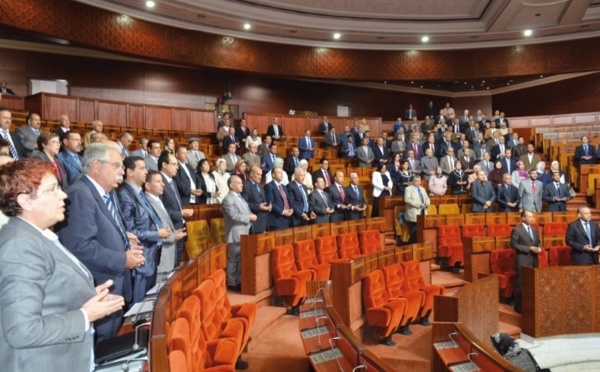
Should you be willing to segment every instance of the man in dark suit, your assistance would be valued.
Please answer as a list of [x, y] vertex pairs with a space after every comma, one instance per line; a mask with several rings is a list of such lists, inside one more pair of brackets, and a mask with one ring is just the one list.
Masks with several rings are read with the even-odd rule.
[[313, 180], [315, 186], [315, 190], [309, 195], [309, 202], [311, 209], [316, 216], [315, 223], [327, 223], [331, 222], [330, 216], [334, 213], [335, 210], [330, 198], [325, 191], [325, 183], [324, 178], [320, 176]]
[[19, 138], [19, 136], [15, 133], [10, 133], [10, 126], [12, 122], [12, 117], [10, 111], [6, 109], [2, 109], [0, 112], [0, 134], [3, 139], [9, 143], [9, 150], [11, 155], [15, 161], [25, 157], [25, 149]]
[[408, 109], [406, 109], [404, 115], [404, 119], [408, 120], [412, 120], [415, 117], [417, 117], [417, 113], [412, 104], [408, 104]]
[[230, 126], [228, 135], [223, 137], [222, 143], [222, 147], [223, 153], [227, 152], [229, 150], [229, 146], [232, 144], [236, 145], [235, 146], [235, 153], [237, 153], [239, 148], [240, 148], [240, 140], [235, 134], [235, 128]]
[[[124, 296], [126, 302], [131, 302], [132, 296], [131, 269], [144, 265], [143, 248], [130, 242], [114, 190], [122, 179], [123, 173], [121, 152], [113, 146], [97, 143], [89, 146], [84, 155], [83, 166], [85, 174], [73, 183], [67, 191], [69, 201], [67, 218], [55, 228], [63, 245], [90, 270], [96, 283], [103, 283], [110, 279], [114, 282], [111, 293]], [[122, 321], [122, 312], [119, 311], [94, 323], [97, 342], [116, 337]]]
[[239, 126], [235, 128], [235, 136], [238, 140], [240, 142], [240, 146], [241, 148], [245, 148], [245, 143], [246, 145], [245, 139], [251, 134], [251, 130], [246, 126], [246, 122], [245, 118], [240, 120], [240, 124]]
[[257, 216], [257, 218], [250, 228], [250, 234], [259, 234], [267, 231], [268, 223], [268, 216], [272, 207], [267, 200], [265, 190], [261, 184], [262, 174], [262, 169], [258, 166], [254, 166], [251, 168], [249, 180], [244, 184], [242, 194], [243, 198], [247, 201], [251, 212]]
[[14, 92], [14, 91], [7, 87], [7, 81], [4, 80], [0, 82], [0, 95], [4, 94], [12, 96], [16, 96], [16, 94]]
[[325, 134], [325, 138], [324, 145], [325, 143], [325, 148], [332, 149], [339, 149], [342, 142], [340, 137], [336, 132], [336, 131], [335, 127], [331, 127], [328, 133]]
[[345, 158], [354, 159], [356, 156], [356, 146], [354, 142], [354, 138], [355, 137], [350, 134], [349, 133], [346, 137], [346, 141], [343, 142], [340, 152], [340, 155]]
[[290, 198], [290, 203], [293, 210], [293, 213], [291, 217], [291, 227], [302, 226], [309, 224], [310, 220], [316, 218], [315, 214], [311, 212], [308, 200], [308, 192], [306, 187], [303, 183], [306, 172], [304, 169], [299, 168], [294, 171], [293, 180], [288, 183], [287, 188], [288, 194]]
[[344, 173], [341, 171], [335, 171], [334, 182], [328, 189], [329, 197], [334, 207], [334, 212], [331, 216], [331, 222], [337, 222], [345, 220], [349, 220], [348, 219], [347, 215], [352, 206], [348, 203], [348, 199], [345, 192], [343, 187], [344, 179]]
[[66, 134], [66, 133], [70, 131], [70, 122], [68, 116], [65, 114], [59, 116], [58, 120], [59, 124], [59, 126], [54, 132], [59, 135], [61, 142], [62, 142]]
[[319, 132], [325, 137], [333, 127], [328, 121], [327, 115], [323, 117], [323, 123], [322, 121], [319, 125]]
[[591, 208], [584, 206], [578, 208], [578, 213], [579, 219], [569, 224], [565, 238], [567, 245], [571, 247], [571, 263], [575, 265], [584, 265], [599, 264], [600, 238], [600, 229], [597, 222], [592, 221]]
[[41, 133], [40, 128], [41, 123], [40, 116], [34, 113], [30, 113], [26, 119], [26, 125], [18, 128], [16, 132], [25, 150], [26, 157], [30, 157], [35, 149], [37, 149], [37, 139]]
[[380, 163], [386, 164], [389, 162], [389, 158], [390, 158], [388, 149], [385, 145], [385, 141], [384, 138], [378, 138], [377, 141], [377, 145], [372, 148], [374, 154], [374, 158], [373, 165], [378, 167]]
[[333, 176], [330, 170], [329, 169], [329, 162], [327, 158], [324, 157], [320, 159], [320, 169], [316, 170], [312, 173], [312, 177], [313, 183], [318, 177], [322, 177], [324, 180], [325, 184], [325, 188], [329, 187], [332, 184], [333, 180]]
[[521, 214], [522, 224], [521, 224], [512, 229], [510, 245], [516, 252], [516, 259], [515, 268], [516, 272], [514, 298], [514, 308], [517, 313], [521, 313], [521, 270], [522, 266], [538, 267], [538, 254], [543, 250], [537, 230], [531, 226], [534, 220], [533, 213], [527, 210], [523, 210]]
[[82, 140], [80, 134], [75, 132], [70, 131], [66, 135], [63, 141], [63, 149], [57, 156], [58, 160], [62, 163], [66, 171], [68, 184], [72, 184], [77, 177], [82, 173], [82, 158], [79, 154], [82, 149]]
[[168, 228], [163, 228], [160, 220], [151, 206], [146, 199], [142, 187], [146, 180], [147, 172], [144, 161], [141, 157], [128, 157], [124, 159], [125, 175], [125, 182], [118, 192], [119, 203], [127, 231], [134, 233], [144, 248], [144, 254], [145, 262], [143, 266], [134, 268], [133, 303], [141, 302], [144, 298], [147, 291], [155, 285], [159, 252], [162, 245], [162, 240], [168, 238], [173, 232]]
[[518, 137], [518, 145], [512, 147], [513, 152], [513, 156], [516, 160], [521, 158], [520, 157], [523, 155], [527, 153], [527, 145], [526, 147], [524, 143], [524, 139], [521, 135], [521, 137]]
[[561, 176], [559, 172], [552, 173], [552, 182], [544, 185], [543, 199], [548, 203], [548, 211], [555, 212], [562, 211], [566, 211], [566, 204], [571, 198], [567, 188], [566, 184], [560, 182], [560, 178]]
[[500, 112], [500, 116], [495, 119], [496, 124], [498, 128], [500, 128], [502, 124], [503, 126], [504, 124], [507, 129], [509, 127], [509, 123], [508, 119], [505, 118], [505, 114], [504, 112]]
[[269, 230], [276, 230], [287, 229], [289, 226], [289, 220], [293, 212], [291, 207], [290, 198], [286, 188], [281, 185], [281, 182], [283, 178], [283, 170], [280, 168], [274, 168], [272, 172], [272, 178], [274, 179], [265, 186], [265, 191], [267, 202], [271, 204], [272, 207], [268, 217]]
[[453, 148], [454, 150], [454, 146], [451, 140], [451, 135], [449, 132], [445, 132], [443, 136], [443, 138], [439, 143], [437, 147], [438, 147], [438, 153], [437, 157], [440, 159], [447, 155], [447, 152], [449, 148]]
[[496, 198], [496, 194], [491, 183], [487, 179], [486, 173], [482, 170], [477, 171], [477, 180], [471, 184], [472, 196], [473, 200], [472, 211], [475, 213], [493, 213], [494, 211], [493, 204]]
[[[185, 218], [190, 218], [193, 214], [193, 209], [183, 209], [184, 205], [180, 197], [174, 178], [176, 176], [178, 168], [178, 160], [172, 155], [166, 152], [161, 154], [158, 160], [158, 166], [165, 186], [164, 191], [160, 199], [162, 202], [170, 217], [174, 227], [178, 230], [185, 226]], [[176, 265], [180, 262], [185, 240], [183, 239], [177, 242]]]
[[294, 172], [297, 166], [298, 166], [301, 159], [299, 157], [299, 150], [296, 146], [291, 149], [291, 153], [284, 161], [283, 170], [287, 173], [288, 177], [290, 180], [293, 178]]
[[272, 124], [268, 127], [267, 131], [267, 135], [271, 137], [273, 141], [279, 141], [283, 135], [283, 131], [281, 126], [279, 124], [279, 118], [275, 117], [272, 120]]
[[589, 144], [588, 137], [586, 136], [582, 136], [581, 139], [582, 144], [576, 147], [575, 154], [575, 159], [579, 165], [588, 164], [593, 164], [596, 154], [596, 150], [594, 145]]
[[498, 139], [499, 143], [492, 148], [491, 155], [492, 159], [494, 162], [505, 156], [505, 152], [507, 148], [504, 137], [499, 135]]
[[187, 163], [188, 151], [186, 147], [180, 144], [176, 149], [175, 156], [178, 162], [178, 169], [174, 179], [183, 205], [193, 204], [197, 204], [198, 199], [202, 194], [202, 190], [196, 185], [196, 181], [194, 169]]
[[364, 212], [366, 209], [366, 202], [364, 198], [363, 192], [363, 188], [359, 184], [359, 175], [355, 172], [350, 173], [351, 184], [344, 189], [347, 199], [347, 203], [351, 205], [348, 211], [348, 215], [347, 216], [349, 220], [355, 220], [360, 219], [364, 217]]
[[512, 183], [512, 176], [508, 173], [503, 174], [503, 184], [498, 187], [496, 199], [499, 205], [499, 212], [515, 212], [519, 211], [520, 199], [519, 195], [518, 190]]
[[500, 159], [499, 161], [501, 162], [503, 172], [505, 172], [511, 174], [516, 168], [516, 160], [513, 158], [512, 153], [512, 149], [508, 147], [505, 151], [505, 157]]

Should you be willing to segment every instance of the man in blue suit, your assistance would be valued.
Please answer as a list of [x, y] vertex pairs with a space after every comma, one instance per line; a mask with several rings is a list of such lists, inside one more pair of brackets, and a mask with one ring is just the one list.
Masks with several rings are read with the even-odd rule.
[[125, 158], [123, 163], [125, 168], [125, 181], [118, 194], [122, 214], [127, 230], [135, 234], [144, 248], [145, 264], [134, 269], [133, 297], [133, 303], [141, 302], [144, 298], [146, 292], [156, 283], [158, 252], [162, 245], [162, 240], [168, 238], [172, 233], [171, 228], [162, 228], [162, 223], [152, 207], [145, 198], [142, 186], [146, 181], [147, 172], [143, 158], [134, 156]]
[[272, 173], [273, 180], [265, 186], [265, 190], [267, 201], [270, 203], [272, 207], [268, 217], [269, 228], [272, 232], [274, 230], [287, 229], [289, 226], [289, 220], [293, 212], [289, 195], [285, 187], [281, 183], [283, 176], [283, 170], [280, 168], [275, 168]]
[[244, 183], [242, 195], [248, 204], [250, 210], [253, 214], [257, 215], [257, 219], [253, 223], [249, 230], [250, 234], [259, 234], [267, 231], [268, 221], [268, 215], [271, 208], [267, 201], [265, 191], [261, 184], [262, 174], [261, 168], [257, 166], [252, 166], [250, 174], [250, 179]]
[[274, 161], [277, 157], [277, 146], [275, 143], [271, 143], [269, 147], [269, 152], [268, 152], [263, 156], [261, 164], [264, 164], [263, 169], [264, 173], [268, 173], [269, 172], [273, 169], [273, 165]]
[[316, 149], [314, 140], [311, 136], [310, 130], [307, 130], [304, 136], [299, 139], [298, 147], [300, 151], [300, 158], [304, 159], [308, 159], [313, 158], [315, 149]]
[[82, 158], [79, 154], [82, 149], [82, 141], [80, 133], [70, 131], [65, 134], [65, 138], [63, 140], [63, 149], [57, 156], [58, 160], [62, 163], [66, 171], [68, 184], [72, 184], [77, 177], [82, 174]]
[[297, 168], [294, 172], [294, 179], [288, 183], [287, 188], [288, 194], [290, 197], [290, 205], [293, 210], [291, 221], [292, 227], [308, 225], [309, 222], [317, 216], [311, 212], [310, 208], [307, 187], [303, 184], [306, 172], [303, 168]]
[[[123, 173], [121, 153], [117, 147], [101, 143], [93, 143], [85, 150], [83, 161], [83, 175], [68, 188], [68, 211], [67, 218], [55, 228], [62, 244], [83, 263], [93, 275], [95, 283], [102, 283], [113, 279], [114, 285], [111, 289], [111, 293], [124, 296], [126, 302], [130, 302], [132, 297], [131, 269], [144, 265], [143, 248], [130, 242], [114, 190], [122, 180]], [[116, 337], [122, 321], [122, 312], [120, 311], [98, 321], [94, 325], [98, 342]]]

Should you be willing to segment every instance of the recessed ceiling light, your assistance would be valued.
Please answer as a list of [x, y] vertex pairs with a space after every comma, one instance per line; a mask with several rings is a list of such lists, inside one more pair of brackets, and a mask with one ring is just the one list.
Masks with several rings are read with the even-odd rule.
[[341, 34], [339, 33], [334, 33], [333, 36], [334, 39], [337, 40], [341, 38]]
[[429, 37], [427, 36], [423, 36], [421, 40], [423, 43], [427, 43], [429, 41]]
[[491, 88], [489, 87], [485, 88], [488, 90]]
[[540, 78], [543, 78], [544, 76], [545, 75], [540, 75]]
[[387, 81], [382, 82], [385, 84], [387, 84]]
[[252, 24], [246, 23], [243, 25], [243, 28], [246, 30], [250, 30], [252, 26], [250, 25]]
[[506, 84], [507, 86], [511, 84], [509, 83]]
[[529, 30], [526, 30], [523, 32], [524, 36], [528, 37], [532, 35], [532, 30], [528, 29]]
[[147, 0], [149, 1], [146, 1], [146, 7], [150, 8], [154, 8], [155, 6], [155, 2], [151, 0]]

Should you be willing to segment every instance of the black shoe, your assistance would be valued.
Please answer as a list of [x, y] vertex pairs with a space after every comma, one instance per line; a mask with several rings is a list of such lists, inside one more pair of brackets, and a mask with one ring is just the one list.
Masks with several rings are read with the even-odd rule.
[[394, 346], [397, 344], [392, 340], [391, 336], [389, 336], [384, 338], [380, 341], [380, 345], [381, 344], [388, 346]]
[[521, 314], [522, 312], [522, 311], [521, 307], [519, 307], [515, 306], [514, 309], [515, 312]]
[[419, 322], [420, 325], [427, 326], [431, 326], [431, 322], [429, 322], [427, 318], [421, 318], [421, 320]]
[[234, 291], [237, 292], [241, 292], [241, 284], [240, 284], [233, 286], [229, 285], [227, 286], [228, 290]]
[[515, 302], [513, 298], [510, 298], [508, 301], [508, 305], [510, 306], [514, 306], [515, 304]]
[[405, 326], [401, 327], [396, 331], [396, 333], [404, 335], [409, 336], [413, 334], [412, 330], [411, 332], [408, 325]]
[[294, 306], [291, 308], [289, 313], [290, 315], [299, 316], [300, 310], [300, 309], [299, 305], [295, 306]]
[[237, 360], [235, 365], [235, 369], [244, 370], [248, 369], [249, 365], [248, 362], [242, 360], [240, 355]]

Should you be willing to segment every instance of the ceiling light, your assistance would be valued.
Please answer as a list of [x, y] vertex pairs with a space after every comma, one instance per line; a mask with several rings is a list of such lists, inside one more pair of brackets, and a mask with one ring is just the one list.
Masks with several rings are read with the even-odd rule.
[[339, 33], [334, 33], [333, 35], [333, 39], [337, 40], [341, 38], [341, 34]]
[[387, 81], [382, 82], [385, 84], [387, 84]]
[[151, 0], [147, 0], [149, 1], [146, 1], [146, 7], [150, 8], [154, 8], [155, 6], [155, 2]]
[[544, 76], [545, 75], [540, 75], [540, 78], [543, 78]]
[[251, 28], [251, 24], [247, 23], [246, 22], [243, 26], [244, 29], [246, 30], [250, 30]]
[[532, 30], [528, 29], [529, 30], [526, 30], [523, 32], [524, 36], [528, 37], [532, 35]]
[[423, 36], [421, 40], [423, 43], [427, 43], [429, 41], [429, 37], [427, 36]]

